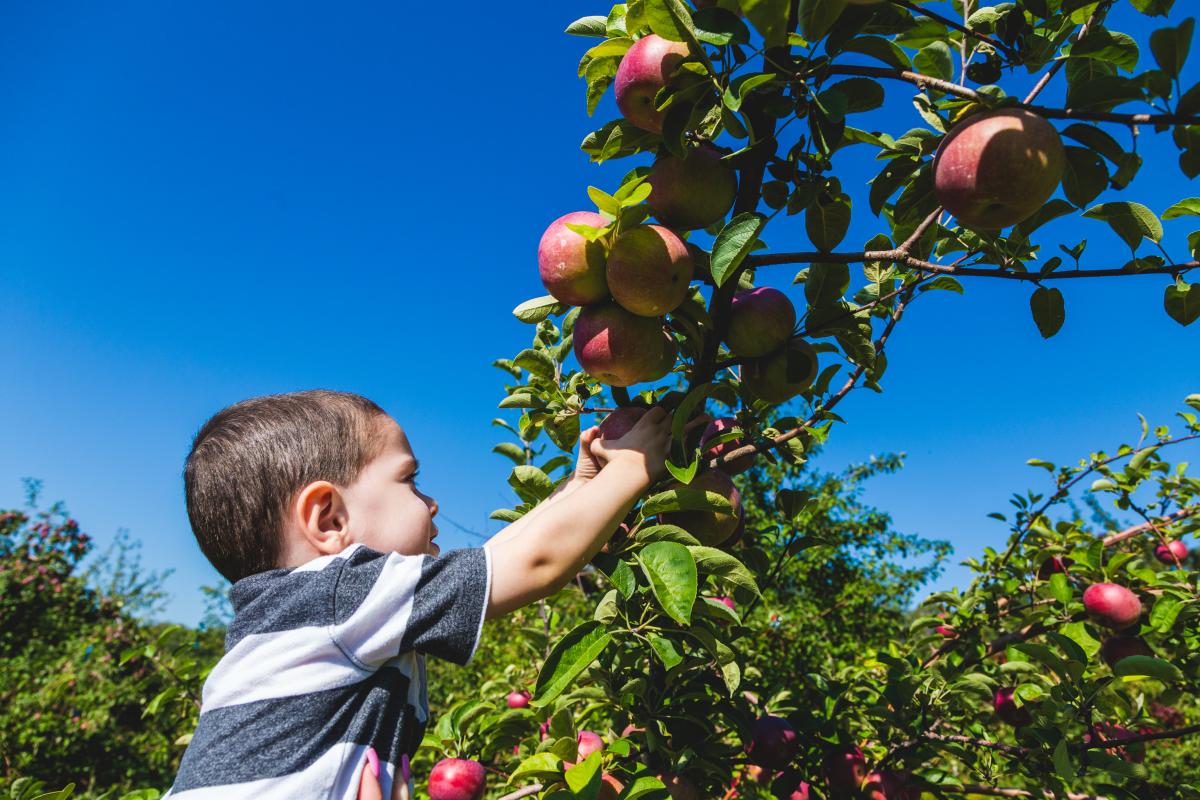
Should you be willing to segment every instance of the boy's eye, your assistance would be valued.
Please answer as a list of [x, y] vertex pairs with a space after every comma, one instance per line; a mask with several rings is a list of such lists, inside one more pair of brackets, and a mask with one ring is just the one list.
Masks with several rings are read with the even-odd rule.
[[415, 484], [419, 475], [419, 470], [413, 472], [408, 478], [408, 480]]

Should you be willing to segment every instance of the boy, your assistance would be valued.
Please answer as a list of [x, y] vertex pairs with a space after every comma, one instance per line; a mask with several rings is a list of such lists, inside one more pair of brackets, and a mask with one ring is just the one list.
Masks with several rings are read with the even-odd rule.
[[418, 465], [403, 429], [376, 404], [355, 394], [319, 390], [249, 399], [219, 412], [198, 431], [183, 471], [189, 519], [203, 553], [233, 585], [230, 595], [235, 614], [226, 637], [226, 651], [205, 682], [199, 723], [168, 796], [182, 800], [217, 798], [368, 800], [408, 798], [407, 758], [418, 747], [427, 720], [425, 654], [464, 665], [474, 653], [483, 623], [557, 592], [594, 556], [648, 486], [663, 475], [670, 433], [668, 414], [655, 408], [621, 439], [602, 441], [595, 427], [582, 433], [575, 473], [554, 495], [480, 547], [438, 555], [435, 500], [416, 489]]

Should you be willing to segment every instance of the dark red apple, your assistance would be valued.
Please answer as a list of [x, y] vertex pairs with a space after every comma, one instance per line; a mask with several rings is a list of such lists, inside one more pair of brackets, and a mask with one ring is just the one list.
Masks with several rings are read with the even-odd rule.
[[429, 780], [429, 793], [431, 800], [482, 800], [485, 790], [485, 771], [483, 765], [477, 761], [453, 758], [440, 760], [432, 769]]
[[771, 787], [772, 796], [781, 800], [810, 800], [810, 784], [802, 779], [802, 774], [794, 770], [785, 770], [776, 777]]
[[823, 771], [832, 796], [843, 796], [847, 793], [858, 792], [866, 776], [866, 762], [864, 753], [858, 746], [841, 746], [827, 750], [824, 757]]
[[729, 326], [725, 340], [732, 353], [739, 357], [762, 357], [780, 349], [792, 335], [796, 322], [795, 308], [790, 300], [782, 291], [769, 287], [761, 287], [739, 292], [732, 299], [729, 315]]
[[780, 351], [759, 359], [752, 360], [741, 367], [742, 382], [753, 394], [770, 403], [783, 403], [807, 389], [817, 377], [819, 365], [816, 352], [808, 342], [798, 337], [792, 337]]
[[1069, 566], [1074, 563], [1071, 559], [1057, 556], [1053, 556], [1043, 561], [1039, 567], [1037, 577], [1042, 580], [1049, 580], [1052, 575], [1056, 573], [1067, 573]]
[[653, 190], [646, 201], [658, 220], [671, 228], [689, 230], [707, 227], [723, 219], [732, 207], [737, 191], [736, 171], [724, 161], [720, 152], [708, 144], [691, 149], [683, 158], [669, 153], [658, 156], [647, 179]]
[[657, 367], [662, 357], [662, 331], [660, 320], [634, 315], [612, 302], [603, 302], [582, 308], [575, 324], [573, 338], [574, 352], [584, 370], [602, 383], [614, 386], [628, 386], [641, 381]]
[[561, 302], [578, 306], [587, 305], [603, 299], [608, 295], [604, 247], [599, 241], [589, 242], [581, 235], [566, 227], [567, 223], [603, 228], [609, 221], [595, 212], [578, 211], [567, 214], [554, 221], [546, 230], [541, 238], [538, 249], [538, 262], [541, 279], [548, 292]]
[[1123, 635], [1119, 634], [1106, 638], [1102, 643], [1099, 651], [1103, 660], [1111, 667], [1122, 659], [1132, 656], [1152, 656], [1153, 653], [1145, 641], [1136, 635]]
[[645, 414], [649, 409], [639, 406], [626, 406], [609, 413], [599, 425], [599, 436], [606, 440], [616, 440], [627, 434]]
[[726, 498], [733, 507], [733, 512], [706, 511], [702, 510], [669, 512], [662, 515], [663, 522], [681, 527], [697, 539], [702, 545], [718, 546], [730, 539], [741, 521], [742, 513], [740, 492], [728, 476], [718, 470], [710, 470], [695, 477], [690, 484], [673, 483], [669, 489], [691, 489], [714, 492]]
[[690, 54], [686, 43], [668, 41], [654, 33], [640, 38], [624, 55], [618, 67], [614, 82], [614, 91], [617, 105], [622, 115], [635, 126], [654, 133], [661, 133], [666, 113], [655, 108], [655, 96], [664, 88], [679, 65]]
[[[740, 427], [735, 418], [724, 417], [712, 421], [704, 430], [701, 437], [701, 446], [705, 458], [716, 458], [743, 446], [744, 442], [740, 437], [726, 442], [716, 444], [710, 447], [705, 447], [706, 443], [725, 432]], [[753, 466], [756, 457], [752, 454], [722, 464], [720, 469], [728, 475], [740, 474]]]
[[795, 757], [800, 744], [795, 729], [783, 718], [771, 715], [765, 715], [756, 720], [752, 729], [750, 739], [744, 747], [748, 760], [752, 763], [768, 769], [782, 769], [788, 766]]
[[[1103, 748], [1107, 750], [1115, 750], [1120, 757], [1132, 763], [1142, 763], [1145, 758], [1145, 744], [1140, 742], [1125, 746], [1115, 744], [1131, 738], [1136, 734], [1126, 728], [1115, 723], [1100, 722], [1095, 725], [1098, 741], [1104, 742], [1109, 741], [1114, 742], [1114, 746]], [[1093, 739], [1090, 731], [1084, 733], [1083, 741], [1090, 744]]]
[[[643, 317], [657, 317], [673, 311], [687, 296], [694, 269], [693, 258], [686, 245], [674, 232], [660, 225], [639, 225], [624, 232], [617, 238], [608, 257], [606, 271], [608, 289], [617, 303], [628, 311]], [[660, 356], [661, 349], [653, 354]]]
[[1032, 717], [1028, 709], [1023, 706], [1017, 706], [1014, 697], [1015, 690], [1011, 687], [998, 689], [994, 696], [994, 710], [998, 717], [1003, 721], [1015, 727], [1021, 727], [1032, 723]]
[[1066, 162], [1064, 149], [1056, 129], [1042, 117], [1026, 109], [1006, 108], [972, 115], [952, 128], [938, 147], [933, 165], [936, 196], [941, 205], [967, 227], [992, 230], [1008, 227], [1028, 218], [1046, 202], [1058, 187]]
[[1090, 586], [1084, 591], [1083, 598], [1084, 607], [1089, 616], [1098, 623], [1114, 629], [1128, 628], [1137, 622], [1142, 612], [1142, 604], [1138, 597], [1129, 589], [1113, 583], [1098, 583]]
[[655, 773], [656, 777], [663, 783], [666, 788], [671, 800], [701, 800], [702, 795], [696, 784], [687, 777], [674, 772], [667, 771]]
[[1155, 549], [1155, 556], [1161, 563], [1173, 565], [1178, 561], [1184, 560], [1188, 554], [1188, 549], [1184, 542], [1178, 539], [1165, 544], [1159, 544]]
[[510, 692], [506, 699], [508, 707], [514, 709], [519, 709], [528, 707], [531, 699], [531, 693], [525, 690]]
[[920, 800], [922, 789], [914, 780], [910, 773], [886, 770], [868, 774], [864, 788], [867, 800]]

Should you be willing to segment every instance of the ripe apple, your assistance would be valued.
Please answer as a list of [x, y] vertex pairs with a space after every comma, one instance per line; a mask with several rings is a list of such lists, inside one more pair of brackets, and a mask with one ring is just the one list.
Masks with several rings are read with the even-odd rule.
[[[704, 444], [725, 432], [734, 428], [740, 428], [736, 420], [730, 417], [723, 417], [712, 421], [704, 430], [701, 437], [701, 447], [705, 458], [716, 458], [743, 446], [745, 442], [740, 438], [734, 439], [727, 442], [719, 443], [706, 448]], [[753, 466], [756, 457], [752, 454], [722, 464], [720, 469], [728, 475], [740, 474]]]
[[1085, 611], [1097, 623], [1116, 629], [1128, 628], [1137, 622], [1142, 612], [1142, 604], [1138, 597], [1127, 588], [1111, 583], [1098, 583], [1090, 586], [1084, 591], [1083, 600]]
[[920, 786], [915, 784], [913, 777], [910, 773], [886, 770], [869, 774], [864, 787], [865, 795], [869, 800], [920, 800], [922, 793]]
[[817, 377], [819, 365], [816, 351], [803, 338], [793, 337], [777, 352], [760, 359], [756, 359], [744, 365], [741, 370], [742, 383], [754, 394], [769, 403], [783, 403], [807, 389]]
[[710, 470], [695, 477], [690, 484], [674, 483], [668, 488], [675, 489], [693, 489], [714, 492], [726, 498], [734, 508], [732, 512], [707, 511], [701, 510], [668, 512], [662, 515], [663, 522], [681, 527], [697, 539], [702, 545], [719, 546], [729, 540], [736, 531], [741, 520], [742, 513], [740, 492], [728, 476], [717, 470]]
[[1176, 560], [1182, 561], [1188, 556], [1188, 549], [1184, 542], [1178, 539], [1165, 544], [1159, 544], [1155, 549], [1155, 556], [1161, 563], [1172, 565], [1176, 563]]
[[795, 729], [783, 718], [771, 715], [764, 715], [756, 720], [753, 726], [750, 739], [744, 747], [748, 759], [751, 763], [773, 770], [786, 768], [795, 757], [800, 744]]
[[519, 709], [528, 707], [531, 699], [531, 693], [525, 690], [510, 692], [506, 699], [508, 707], [512, 709]]
[[654, 163], [647, 180], [652, 188], [647, 203], [659, 221], [672, 228], [688, 230], [707, 227], [723, 219], [733, 206], [738, 186], [735, 170], [724, 161], [720, 152], [710, 145], [702, 145], [691, 150], [683, 157], [667, 153], [659, 156]]
[[[1132, 738], [1135, 734], [1127, 728], [1117, 724], [1105, 722], [1100, 722], [1095, 725], [1098, 741], [1106, 741], [1119, 742]], [[1110, 750], [1116, 750], [1119, 756], [1132, 763], [1142, 763], [1145, 758], [1145, 745], [1143, 741], [1126, 746], [1122, 746], [1118, 744], [1103, 749]], [[1084, 734], [1083, 741], [1090, 744], [1093, 740], [1090, 730]]]
[[727, 596], [716, 597], [715, 599], [730, 609], [736, 611], [736, 602], [731, 598]]
[[624, 788], [623, 784], [617, 779], [609, 773], [603, 773], [601, 778], [602, 782], [600, 790], [597, 796], [597, 800], [617, 800]]
[[1066, 573], [1070, 565], [1074, 563], [1072, 559], [1057, 556], [1053, 556], [1043, 561], [1039, 567], [1037, 577], [1042, 580], [1048, 580], [1054, 573]]
[[802, 779], [802, 774], [794, 770], [786, 770], [777, 776], [771, 786], [771, 791], [773, 796], [782, 800], [810, 800], [810, 784]]
[[538, 261], [541, 280], [549, 293], [561, 302], [579, 306], [587, 305], [603, 299], [608, 295], [604, 247], [599, 241], [589, 242], [581, 235], [565, 226], [569, 223], [601, 228], [609, 223], [606, 219], [594, 212], [579, 211], [566, 214], [553, 222], [542, 235], [538, 249]]
[[673, 311], [686, 297], [694, 269], [693, 258], [682, 239], [665, 227], [657, 225], [639, 225], [622, 233], [615, 242], [609, 255], [606, 271], [608, 288], [616, 302], [628, 311], [643, 317], [656, 317]]
[[657, 320], [632, 314], [613, 302], [601, 302], [581, 309], [574, 328], [574, 352], [583, 369], [602, 383], [614, 386], [628, 386], [643, 380], [661, 361], [662, 337], [661, 323]]
[[686, 43], [668, 41], [654, 33], [640, 38], [624, 55], [618, 67], [614, 82], [614, 89], [617, 106], [624, 117], [636, 127], [655, 133], [661, 133], [666, 112], [655, 109], [655, 96], [664, 88], [679, 65], [690, 54]]
[[[936, 632], [945, 638], [956, 638], [958, 634], [956, 630], [951, 626], [943, 625], [936, 626], [935, 631]], [[940, 612], [937, 616], [942, 619], [948, 618], [948, 614], [945, 612]]]
[[740, 357], [761, 357], [780, 349], [792, 335], [796, 322], [795, 308], [790, 300], [782, 291], [769, 287], [760, 287], [755, 289], [738, 292], [731, 301], [729, 325], [725, 340], [732, 353]]
[[453, 758], [440, 760], [432, 769], [429, 780], [429, 793], [431, 800], [482, 800], [485, 790], [485, 771], [483, 765], [477, 761]]
[[1025, 109], [1006, 108], [972, 115], [951, 129], [937, 149], [933, 165], [936, 196], [941, 205], [967, 227], [996, 230], [1016, 224], [1029, 217], [1047, 201], [1058, 186], [1066, 163], [1064, 147], [1055, 128], [1042, 117]]
[[594, 752], [600, 751], [604, 749], [604, 742], [602, 738], [594, 732], [586, 730], [582, 730], [578, 733], [577, 740], [577, 760], [581, 761]]
[[608, 440], [618, 439], [627, 434], [645, 414], [649, 409], [639, 406], [626, 406], [609, 413], [599, 425], [599, 434], [601, 438]]
[[1110, 667], [1115, 665], [1120, 660], [1134, 655], [1150, 656], [1154, 655], [1145, 641], [1138, 636], [1119, 634], [1106, 638], [1102, 643], [1099, 651], [1102, 658]]
[[1014, 699], [1015, 690], [1011, 687], [998, 689], [994, 696], [994, 709], [998, 717], [1003, 721], [1015, 727], [1021, 727], [1032, 723], [1032, 717], [1027, 707], [1017, 705]]
[[701, 800], [702, 795], [696, 784], [687, 777], [671, 771], [660, 771], [654, 774], [663, 784], [666, 788], [671, 800]]
[[842, 796], [846, 793], [857, 792], [862, 784], [866, 774], [866, 757], [858, 746], [842, 746], [827, 750], [824, 757], [823, 771], [831, 793], [835, 796]]

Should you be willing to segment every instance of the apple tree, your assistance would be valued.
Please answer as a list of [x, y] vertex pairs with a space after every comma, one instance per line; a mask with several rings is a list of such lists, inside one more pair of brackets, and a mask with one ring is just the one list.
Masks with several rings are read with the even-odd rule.
[[[1157, 784], [1142, 759], [1146, 750], [1195, 735], [1200, 727], [1153, 714], [1194, 694], [1200, 673], [1198, 573], [1182, 537], [1197, 527], [1200, 483], [1167, 457], [1200, 438], [1200, 397], [1190, 396], [1180, 431], [1145, 427], [1138, 442], [1064, 466], [1034, 462], [1049, 472], [1050, 488], [1013, 496], [1009, 540], [971, 565], [979, 575], [968, 588], [930, 597], [906, 636], [810, 661], [762, 638], [778, 620], [767, 607], [806, 554], [846, 552], [854, 543], [829, 537], [830, 508], [793, 482], [840, 422], [837, 405], [857, 388], [884, 389], [888, 343], [920, 297], [992, 280], [1028, 283], [1032, 318], [1043, 337], [1054, 336], [1065, 322], [1064, 280], [1161, 280], [1166, 314], [1185, 327], [1200, 317], [1200, 289], [1191, 283], [1200, 231], [1169, 243], [1162, 222], [1200, 215], [1200, 198], [1132, 199], [1141, 140], [1176, 149], [1182, 174], [1200, 175], [1200, 87], [1185, 79], [1194, 23], [1170, 0], [1129, 0], [1154, 30], [1142, 39], [1111, 26], [1117, 0], [1021, 0], [993, 5], [889, 0], [635, 0], [571, 23], [566, 32], [588, 39], [579, 67], [590, 115], [611, 89], [618, 114], [584, 138], [581, 149], [596, 164], [625, 159], [629, 168], [614, 186], [587, 188], [591, 208], [567, 211], [549, 224], [538, 245], [539, 276], [549, 294], [520, 304], [513, 313], [535, 327], [532, 346], [496, 363], [513, 378], [500, 407], [519, 411], [501, 452], [515, 462], [509, 482], [521, 503], [494, 516], [513, 521], [553, 495], [587, 416], [600, 415], [603, 436], [618, 438], [653, 404], [672, 413], [671, 478], [648, 492], [594, 562], [595, 603], [586, 619], [550, 639], [527, 705], [477, 698], [456, 704], [426, 737], [432, 751], [454, 757], [466, 747], [488, 757], [493, 797], [649, 797], [917, 798], [923, 796], [1198, 797], [1200, 788]], [[1100, 530], [1059, 510], [1083, 491], [1112, 496], [1117, 511], [1137, 518], [1121, 530]], [[1120, 242], [1101, 253], [1047, 236], [1068, 223]], [[786, 217], [802, 217], [805, 240], [784, 252], [773, 232]], [[848, 165], [867, 162], [879, 170], [861, 198], [844, 179]], [[877, 232], [854, 250], [844, 244], [852, 223], [870, 219]], [[746, 514], [749, 489], [767, 482], [769, 513]], [[807, 574], [827, 580], [824, 612], [837, 610], [837, 572]], [[580, 719], [603, 720], [599, 746], [580, 732]], [[797, 265], [791, 294], [775, 278], [789, 264]]]

